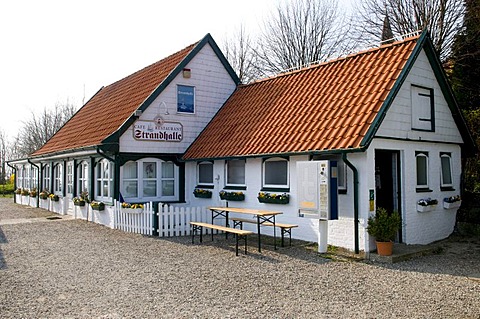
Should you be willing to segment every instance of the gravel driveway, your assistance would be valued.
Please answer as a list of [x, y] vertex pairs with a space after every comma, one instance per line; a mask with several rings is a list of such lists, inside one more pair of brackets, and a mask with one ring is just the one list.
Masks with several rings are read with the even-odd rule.
[[81, 220], [55, 220], [32, 223], [7, 224], [1, 225], [1, 221], [9, 218], [42, 217], [49, 215], [42, 210], [15, 205], [12, 199], [0, 199], [0, 318], [393, 318], [480, 318], [480, 241], [468, 239], [447, 241], [443, 253], [391, 265], [372, 264], [367, 262], [341, 262], [322, 258], [300, 243], [276, 250], [266, 245], [258, 254], [253, 238], [249, 243], [249, 254], [235, 257], [233, 240], [218, 236], [213, 243], [207, 237], [203, 244], [191, 244], [190, 238], [177, 238], [163, 239], [125, 233]]

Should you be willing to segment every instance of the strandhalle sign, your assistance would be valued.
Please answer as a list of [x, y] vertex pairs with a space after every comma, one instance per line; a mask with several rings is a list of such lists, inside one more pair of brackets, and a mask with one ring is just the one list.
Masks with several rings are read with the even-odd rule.
[[158, 123], [154, 121], [138, 121], [134, 123], [133, 130], [133, 136], [136, 140], [149, 141], [157, 141], [178, 142], [182, 141], [183, 135], [183, 127], [181, 123], [175, 122], [162, 122]]

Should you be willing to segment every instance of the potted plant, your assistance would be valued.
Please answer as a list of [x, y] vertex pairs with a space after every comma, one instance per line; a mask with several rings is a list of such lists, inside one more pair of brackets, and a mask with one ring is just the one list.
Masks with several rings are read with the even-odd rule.
[[220, 190], [219, 195], [222, 200], [237, 201], [243, 201], [245, 198], [245, 196], [243, 192], [233, 192], [221, 191]]
[[48, 190], [43, 190], [43, 191], [39, 193], [39, 197], [44, 200], [45, 200], [49, 197], [49, 193]]
[[37, 190], [36, 188], [32, 188], [29, 193], [30, 197], [36, 197], [37, 195]]
[[29, 191], [26, 189], [22, 189], [21, 191], [21, 195], [24, 196], [29, 196]]
[[121, 205], [122, 211], [124, 211], [128, 213], [142, 213], [143, 211], [144, 206], [143, 204], [135, 203], [133, 204], [125, 202], [122, 202]]
[[59, 196], [55, 194], [51, 193], [50, 195], [49, 193], [49, 197], [52, 201], [57, 202], [59, 201]]
[[395, 211], [393, 213], [389, 214], [385, 208], [378, 207], [374, 216], [370, 217], [368, 220], [367, 232], [375, 238], [377, 247], [377, 254], [384, 256], [388, 256], [392, 254], [393, 246], [393, 241], [401, 225], [401, 219], [399, 213]]
[[289, 195], [285, 193], [281, 194], [274, 194], [263, 192], [259, 192], [257, 198], [260, 203], [264, 203], [283, 204], [288, 204], [289, 202]]
[[84, 206], [86, 205], [84, 204], [89, 202], [88, 196], [88, 192], [83, 192], [79, 195], [81, 196], [75, 197], [73, 198], [73, 202], [75, 206]]
[[92, 201], [90, 204], [93, 210], [102, 211], [104, 210], [105, 206], [106, 205], [102, 202], [96, 201]]
[[21, 195], [22, 191], [21, 188], [17, 188], [15, 191], [15, 194], [20, 195]]
[[195, 188], [193, 192], [194, 196], [198, 198], [211, 198], [212, 196], [212, 191], [204, 189]]

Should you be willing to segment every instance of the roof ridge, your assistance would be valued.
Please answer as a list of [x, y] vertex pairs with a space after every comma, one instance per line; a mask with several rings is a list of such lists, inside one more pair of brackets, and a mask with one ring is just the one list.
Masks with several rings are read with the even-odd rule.
[[402, 45], [415, 40], [419, 40], [420, 34], [416, 34], [413, 36], [408, 37], [401, 40], [397, 41], [387, 44], [383, 44], [379, 46], [363, 50], [343, 56], [335, 58], [331, 60], [314, 64], [304, 67], [290, 71], [276, 74], [272, 76], [266, 78], [260, 79], [250, 83], [239, 85], [239, 87], [243, 87], [261, 83], [272, 80], [282, 77], [287, 76], [298, 73], [304, 72], [308, 70], [318, 68], [323, 66], [332, 64], [349, 59], [352, 59], [360, 55], [374, 52], [387, 49], [395, 46]]

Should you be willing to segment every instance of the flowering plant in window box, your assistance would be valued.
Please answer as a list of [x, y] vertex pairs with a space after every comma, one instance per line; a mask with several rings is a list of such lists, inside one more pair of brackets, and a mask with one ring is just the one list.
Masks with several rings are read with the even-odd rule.
[[29, 193], [30, 197], [36, 197], [37, 195], [37, 190], [36, 188], [32, 188]]
[[105, 206], [106, 205], [102, 202], [96, 201], [92, 201], [90, 204], [93, 210], [97, 210], [100, 211], [104, 210]]
[[88, 192], [83, 192], [79, 195], [81, 196], [75, 197], [73, 198], [73, 202], [75, 206], [85, 206], [85, 203], [89, 203]]
[[51, 200], [56, 202], [59, 201], [59, 196], [55, 194], [51, 193], [50, 195], [49, 193], [49, 197]]
[[22, 193], [22, 189], [21, 188], [17, 188], [15, 191], [15, 194], [20, 195]]
[[122, 210], [129, 213], [141, 213], [143, 210], [144, 206], [143, 204], [135, 203], [133, 204], [125, 202], [122, 202], [121, 205]]
[[417, 211], [420, 212], [428, 212], [434, 210], [437, 204], [438, 204], [438, 200], [429, 198], [425, 198], [427, 199], [420, 199], [417, 203]]
[[22, 189], [21, 191], [21, 195], [24, 196], [29, 196], [29, 191], [26, 189]]
[[193, 192], [194, 196], [198, 198], [211, 198], [212, 196], [212, 191], [204, 189], [195, 188]]
[[233, 192], [221, 191], [220, 190], [219, 195], [222, 200], [239, 201], [243, 201], [245, 198], [245, 196], [243, 192]]
[[39, 197], [42, 199], [46, 200], [49, 196], [49, 194], [48, 190], [43, 190], [43, 191], [39, 193]]
[[259, 202], [262, 203], [286, 204], [290, 203], [289, 202], [289, 195], [285, 193], [281, 194], [274, 194], [263, 192], [259, 192], [258, 196], [257, 197]]
[[452, 196], [444, 198], [443, 203], [443, 207], [446, 209], [460, 208], [462, 201], [460, 195], [454, 195], [456, 196]]

